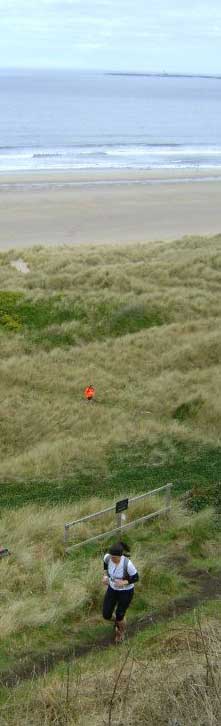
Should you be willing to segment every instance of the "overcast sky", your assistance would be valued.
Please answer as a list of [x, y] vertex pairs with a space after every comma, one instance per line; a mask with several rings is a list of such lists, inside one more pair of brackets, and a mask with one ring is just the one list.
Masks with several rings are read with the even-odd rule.
[[0, 0], [0, 67], [70, 68], [151, 71], [210, 73], [221, 73], [221, 0], [151, 0]]

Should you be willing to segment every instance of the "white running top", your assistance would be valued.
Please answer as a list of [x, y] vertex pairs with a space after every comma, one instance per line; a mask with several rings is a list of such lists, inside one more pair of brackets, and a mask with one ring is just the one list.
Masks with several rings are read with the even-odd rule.
[[[109, 584], [112, 589], [117, 590], [129, 590], [135, 588], [133, 583], [126, 585], [122, 587], [118, 587], [114, 580], [124, 579], [124, 555], [122, 555], [119, 563], [117, 564], [112, 561], [110, 556], [107, 552], [104, 557], [104, 562], [108, 564], [107, 574], [109, 578]], [[127, 568], [128, 575], [134, 576], [137, 572], [137, 571], [134, 565], [129, 558]]]

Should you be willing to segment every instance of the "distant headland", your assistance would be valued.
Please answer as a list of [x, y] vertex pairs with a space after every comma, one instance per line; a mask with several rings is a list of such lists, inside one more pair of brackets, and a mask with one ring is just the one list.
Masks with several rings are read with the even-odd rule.
[[199, 74], [181, 73], [153, 72], [119, 71], [105, 71], [105, 75], [117, 76], [134, 77], [151, 77], [158, 78], [156, 77], [163, 78], [191, 78], [208, 79], [212, 79], [221, 80], [221, 74]]

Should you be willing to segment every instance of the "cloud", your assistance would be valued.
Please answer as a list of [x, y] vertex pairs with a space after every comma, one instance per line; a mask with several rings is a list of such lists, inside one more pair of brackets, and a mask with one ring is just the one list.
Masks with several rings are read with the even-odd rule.
[[131, 67], [134, 58], [139, 58], [140, 67], [151, 67], [151, 62], [156, 63], [156, 48], [157, 50], [157, 62], [165, 67], [167, 57], [174, 57], [174, 66], [179, 65], [190, 47], [200, 49], [203, 64], [211, 51], [214, 57], [214, 49], [221, 36], [221, 9], [220, 0], [211, 0], [209, 5], [203, 0], [183, 0], [182, 4], [174, 0], [111, 0], [0, 0], [0, 22], [2, 34], [1, 61], [3, 65], [14, 60], [15, 64], [29, 63], [32, 56], [34, 64], [38, 56], [50, 57], [48, 62], [57, 64], [56, 49], [58, 43], [66, 63], [76, 65], [88, 63], [96, 68], [97, 59], [103, 67], [113, 59], [114, 66], [124, 58], [124, 63]]

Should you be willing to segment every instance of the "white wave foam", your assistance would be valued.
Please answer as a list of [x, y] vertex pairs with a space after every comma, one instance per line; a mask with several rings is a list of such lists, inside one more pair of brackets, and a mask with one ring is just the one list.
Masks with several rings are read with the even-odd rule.
[[216, 166], [221, 167], [221, 146], [207, 145], [155, 145], [135, 144], [127, 145], [119, 144], [85, 145], [51, 148], [0, 149], [0, 172], [10, 171], [61, 170], [102, 168], [176, 168], [202, 168]]

